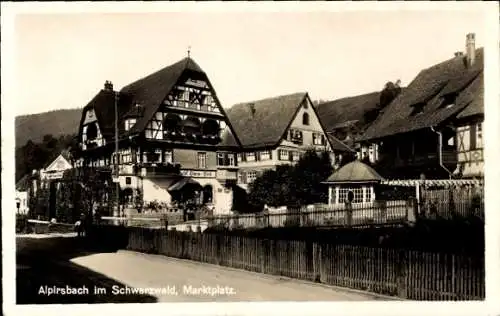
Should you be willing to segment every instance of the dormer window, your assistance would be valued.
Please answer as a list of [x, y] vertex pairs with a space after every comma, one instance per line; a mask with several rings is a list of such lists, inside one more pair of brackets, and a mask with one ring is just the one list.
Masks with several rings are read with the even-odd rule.
[[442, 103], [440, 107], [443, 108], [449, 108], [455, 105], [457, 94], [455, 93], [449, 93], [451, 94], [444, 95], [442, 98]]
[[419, 103], [412, 105], [412, 111], [410, 115], [413, 116], [417, 115], [422, 114], [425, 107], [425, 103], [421, 102], [422, 103]]

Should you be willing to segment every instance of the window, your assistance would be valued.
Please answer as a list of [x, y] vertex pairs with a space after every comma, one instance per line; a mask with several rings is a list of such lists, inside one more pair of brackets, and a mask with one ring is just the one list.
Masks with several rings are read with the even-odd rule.
[[[339, 203], [346, 203], [348, 200], [349, 195], [352, 195], [353, 197], [352, 203], [362, 203], [363, 201], [363, 192], [362, 188], [340, 188], [339, 191]], [[348, 193], [351, 192], [350, 194]]]
[[222, 153], [218, 153], [217, 156], [217, 162], [219, 166], [223, 166], [224, 164], [224, 154]]
[[237, 161], [240, 162], [242, 161], [242, 154], [240, 153], [238, 154], [237, 155]]
[[256, 160], [255, 153], [251, 152], [252, 153], [246, 153], [246, 161], [254, 161]]
[[129, 185], [131, 185], [131, 177], [126, 177], [125, 181], [126, 179], [126, 184]]
[[260, 160], [264, 160], [263, 161], [267, 160], [271, 160], [272, 158], [272, 153], [269, 149], [269, 151], [262, 151], [260, 154]]
[[278, 150], [279, 160], [289, 160], [289, 154], [287, 150]]
[[231, 166], [235, 166], [235, 161], [234, 154], [227, 154], [228, 161], [228, 165]]
[[326, 143], [324, 135], [320, 133], [313, 133], [313, 144], [316, 145], [325, 145]]
[[247, 179], [246, 179], [248, 183], [252, 183], [254, 180], [255, 182], [255, 180], [257, 176], [257, 172], [255, 171], [249, 171], [247, 174]]
[[130, 151], [126, 151], [119, 154], [121, 155], [120, 159], [121, 163], [126, 163], [124, 164], [131, 163], [132, 163], [132, 156]]
[[165, 150], [163, 154], [163, 163], [172, 163], [173, 161], [173, 156], [172, 151], [168, 150]]
[[330, 188], [331, 195], [330, 196], [330, 204], [335, 204], [336, 202], [336, 188]]
[[477, 146], [480, 148], [484, 147], [483, 146], [482, 129], [482, 123], [478, 123], [477, 126]]
[[207, 161], [206, 153], [202, 152], [199, 152], [198, 155], [198, 168], [201, 169], [205, 169], [206, 167], [206, 159]]
[[299, 130], [290, 129], [289, 132], [289, 140], [294, 143], [298, 144], [302, 144], [303, 142], [303, 132]]
[[443, 108], [447, 108], [452, 107], [455, 103], [457, 95], [458, 94], [452, 93], [446, 95], [445, 96], [444, 94], [442, 102], [440, 107]]
[[370, 187], [366, 187], [365, 189], [366, 195], [366, 202], [371, 202], [372, 198], [371, 189]]
[[246, 184], [246, 172], [241, 171], [243, 172], [238, 172], [238, 182], [242, 184]]
[[303, 116], [303, 125], [309, 125], [309, 115], [308, 113], [304, 113]]
[[292, 161], [296, 161], [300, 160], [300, 152], [296, 151], [293, 151], [292, 154]]
[[477, 137], [477, 125], [471, 125], [470, 127], [469, 136], [470, 142], [469, 146], [470, 145], [469, 149], [471, 150], [475, 150], [477, 147], [477, 141], [476, 143]]
[[217, 156], [217, 164], [220, 166], [234, 166], [235, 164], [235, 159], [233, 154], [227, 153], [218, 153]]
[[374, 162], [374, 149], [372, 145], [371, 144], [368, 148], [368, 155], [370, 162]]

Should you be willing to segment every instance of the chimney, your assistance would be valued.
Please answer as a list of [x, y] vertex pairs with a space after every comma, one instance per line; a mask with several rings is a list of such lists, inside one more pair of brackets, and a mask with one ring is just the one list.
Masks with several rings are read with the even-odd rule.
[[474, 65], [475, 61], [475, 33], [470, 33], [466, 35], [466, 54], [467, 66], [471, 66]]
[[111, 91], [113, 91], [113, 85], [111, 81], [106, 80], [104, 86], [104, 90]]
[[455, 57], [459, 57], [463, 56], [463, 52], [459, 51], [457, 52], [455, 52], [454, 55]]
[[248, 105], [250, 109], [252, 116], [252, 117], [254, 116], [256, 111], [255, 106], [255, 104], [253, 103], [249, 103]]

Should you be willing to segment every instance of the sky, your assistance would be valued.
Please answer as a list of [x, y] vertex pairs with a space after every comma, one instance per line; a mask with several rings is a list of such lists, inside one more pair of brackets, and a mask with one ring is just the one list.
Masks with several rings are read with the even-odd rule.
[[103, 86], [106, 80], [112, 81], [116, 89], [186, 57], [191, 46], [191, 56], [208, 75], [223, 106], [227, 108], [236, 103], [302, 91], [309, 92], [312, 100], [331, 100], [381, 90], [387, 81], [401, 80], [403, 86], [407, 86], [419, 71], [452, 57], [455, 51], [464, 51], [466, 33], [476, 33], [476, 47], [483, 46], [484, 36], [483, 16], [481, 11], [462, 10], [444, 11], [377, 11], [323, 12], [211, 12], [119, 13], [25, 14], [15, 17], [16, 95], [16, 115], [36, 113], [65, 108], [83, 108]]

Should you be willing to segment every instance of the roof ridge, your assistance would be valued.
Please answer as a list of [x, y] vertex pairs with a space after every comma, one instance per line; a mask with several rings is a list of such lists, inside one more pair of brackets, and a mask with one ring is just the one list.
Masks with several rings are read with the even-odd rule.
[[182, 59], [169, 65], [165, 66], [142, 77], [124, 86], [119, 90], [122, 94], [126, 89], [135, 84], [146, 79], [153, 77], [159, 73], [164, 71], [170, 68], [174, 68], [176, 66], [180, 66], [183, 62], [184, 64], [181, 70], [185, 70], [188, 66], [191, 61], [195, 64], [194, 60], [190, 57], [186, 57]]
[[308, 94], [308, 92], [296, 92], [294, 93], [284, 94], [276, 96], [263, 98], [254, 100], [250, 100], [236, 103], [231, 106], [230, 108], [237, 105], [242, 105], [260, 102], [274, 100], [279, 99], [284, 97], [288, 97], [297, 95], [304, 95], [304, 96]]
[[[422, 69], [419, 73], [423, 72], [448, 63], [458, 58], [464, 58], [466, 57], [465, 53], [464, 55], [458, 56], [454, 56], [449, 58], [445, 60], [434, 64], [428, 67]], [[477, 57], [477, 53], [480, 51], [484, 51], [484, 47], [479, 47], [475, 49], [476, 55]], [[466, 69], [471, 69], [469, 68], [468, 68]]]

